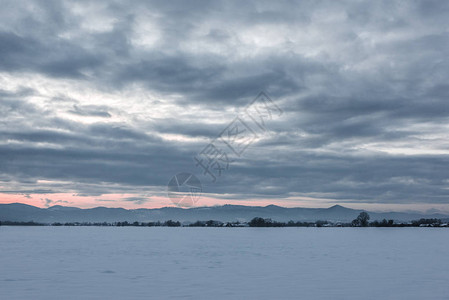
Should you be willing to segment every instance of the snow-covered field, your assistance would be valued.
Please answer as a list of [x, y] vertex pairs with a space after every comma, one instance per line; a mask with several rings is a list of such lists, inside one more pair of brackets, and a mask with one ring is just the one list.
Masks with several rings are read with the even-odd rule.
[[219, 228], [201, 228], [77, 227], [16, 227], [0, 226], [0, 299], [449, 299], [449, 230], [444, 228]]

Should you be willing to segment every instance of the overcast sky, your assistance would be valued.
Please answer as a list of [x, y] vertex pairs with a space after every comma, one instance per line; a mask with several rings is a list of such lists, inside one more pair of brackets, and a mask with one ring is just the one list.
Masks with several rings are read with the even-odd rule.
[[[57, 204], [84, 207], [103, 206], [131, 208], [173, 206], [166, 196], [166, 183], [178, 172], [194, 173], [203, 182], [203, 196], [195, 205], [239, 204], [326, 207], [337, 203], [351, 207], [375, 209], [449, 209], [449, 1], [130, 1], [126, 4], [122, 1], [2, 1], [0, 13], [0, 203], [21, 202], [43, 207]], [[253, 141], [241, 156], [232, 161], [216, 182], [210, 182], [193, 159], [237, 117], [260, 92], [264, 90], [284, 113], [266, 123], [268, 131]]]

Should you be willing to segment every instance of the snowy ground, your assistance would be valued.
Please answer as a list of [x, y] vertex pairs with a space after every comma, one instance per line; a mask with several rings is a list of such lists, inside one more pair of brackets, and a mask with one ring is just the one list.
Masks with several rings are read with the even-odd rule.
[[0, 226], [0, 299], [283, 299], [449, 299], [449, 230], [445, 228], [238, 228], [204, 228], [68, 227], [14, 227]]

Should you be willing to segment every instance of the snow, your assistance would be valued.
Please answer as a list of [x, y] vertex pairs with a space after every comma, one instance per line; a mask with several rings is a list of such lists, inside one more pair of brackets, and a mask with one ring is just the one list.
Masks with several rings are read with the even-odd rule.
[[18, 227], [0, 226], [0, 299], [359, 299], [448, 299], [449, 293], [449, 230], [442, 228], [222, 228], [58, 227]]

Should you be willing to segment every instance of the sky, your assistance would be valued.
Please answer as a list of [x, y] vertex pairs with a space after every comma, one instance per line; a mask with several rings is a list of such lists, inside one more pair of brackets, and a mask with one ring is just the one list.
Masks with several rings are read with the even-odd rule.
[[[449, 17], [449, 1], [75, 1], [32, 1], [2, 0], [0, 14], [0, 203], [20, 202], [41, 207], [53, 206], [151, 208], [176, 205], [167, 195], [167, 185], [177, 173], [193, 174], [201, 183], [202, 195], [191, 205], [204, 206], [228, 204], [327, 207], [335, 204], [375, 210], [416, 210], [449, 211]], [[196, 161], [217, 141], [221, 141], [220, 155], [229, 159], [214, 180]], [[223, 143], [223, 136], [230, 138], [231, 128], [253, 134], [251, 138], [235, 135], [232, 140], [246, 144], [244, 152], [232, 155]], [[248, 119], [247, 111], [261, 91], [267, 96], [262, 102], [275, 107], [254, 119]], [[255, 126], [254, 120], [264, 120], [263, 128]], [[243, 131], [233, 126], [243, 120]]]

